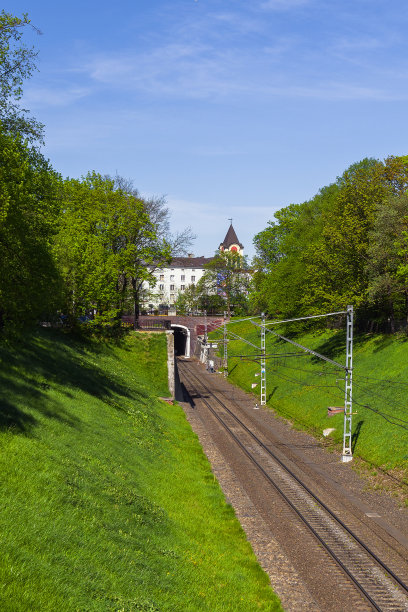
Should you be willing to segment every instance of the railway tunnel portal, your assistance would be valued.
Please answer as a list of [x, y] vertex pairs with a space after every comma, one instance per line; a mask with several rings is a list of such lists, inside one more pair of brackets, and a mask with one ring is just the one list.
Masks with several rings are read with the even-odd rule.
[[[139, 317], [139, 329], [154, 330], [168, 329], [174, 332], [174, 345], [178, 355], [183, 355], [188, 358], [195, 354], [198, 336], [204, 336], [206, 325], [208, 333], [220, 327], [224, 323], [224, 319], [222, 315], [214, 316], [191, 316], [173, 315], [162, 317], [143, 315]], [[122, 317], [124, 320], [128, 318], [131, 320], [131, 317]]]

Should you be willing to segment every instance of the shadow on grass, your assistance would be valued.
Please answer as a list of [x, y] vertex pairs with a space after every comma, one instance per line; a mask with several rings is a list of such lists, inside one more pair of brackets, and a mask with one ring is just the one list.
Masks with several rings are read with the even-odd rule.
[[[325, 340], [315, 347], [316, 352], [318, 352], [323, 355], [341, 363], [345, 363], [346, 349], [346, 336], [345, 332], [340, 332]], [[380, 335], [374, 339], [375, 348], [372, 351], [377, 352], [382, 350], [394, 342], [395, 338], [391, 336]], [[354, 349], [366, 343], [370, 339], [374, 337], [370, 334], [365, 333], [363, 334], [355, 334], [353, 338], [353, 347]], [[320, 361], [318, 357], [313, 357], [311, 361], [316, 362]]]
[[267, 402], [270, 401], [273, 396], [277, 390], [278, 388], [278, 386], [275, 386], [272, 390], [268, 395], [267, 400]]
[[351, 441], [352, 453], [354, 453], [355, 448], [357, 444], [361, 429], [364, 423], [364, 420], [360, 420], [357, 424], [356, 428], [353, 434], [352, 435]]
[[231, 375], [232, 373], [236, 368], [238, 364], [236, 362], [235, 365], [228, 371], [228, 375]]
[[108, 355], [111, 350], [108, 345], [87, 340], [79, 340], [53, 330], [45, 330], [9, 347], [0, 346], [0, 430], [9, 429], [16, 433], [27, 433], [38, 423], [38, 415], [63, 422], [71, 426], [79, 426], [79, 420], [50, 397], [47, 392], [51, 389], [57, 390], [67, 397], [72, 397], [72, 391], [78, 390], [111, 404], [114, 397], [120, 396], [124, 397], [147, 398], [147, 393], [130, 391], [119, 378], [105, 372], [97, 363], [98, 354]]

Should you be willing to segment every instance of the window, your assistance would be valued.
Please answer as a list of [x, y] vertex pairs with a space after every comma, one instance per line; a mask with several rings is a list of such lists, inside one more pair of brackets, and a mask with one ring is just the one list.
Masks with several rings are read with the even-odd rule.
[[185, 285], [181, 285], [180, 289], [182, 290], [180, 291], [184, 291], [185, 289]]
[[163, 281], [164, 281], [164, 274], [160, 274], [160, 280]]
[[191, 276], [191, 282], [195, 282], [195, 276]]
[[174, 275], [170, 275], [170, 281], [174, 281], [174, 277], [175, 279]]
[[172, 284], [170, 286], [170, 291], [174, 291], [175, 290], [175, 286], [176, 285]]
[[181, 280], [182, 282], [185, 281], [185, 275], [183, 275], [185, 274], [181, 275]]
[[160, 284], [159, 286], [159, 290], [162, 291], [164, 290], [164, 284]]

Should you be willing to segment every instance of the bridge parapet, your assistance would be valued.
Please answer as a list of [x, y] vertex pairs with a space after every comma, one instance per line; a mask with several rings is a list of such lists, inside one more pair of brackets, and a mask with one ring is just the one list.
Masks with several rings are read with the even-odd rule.
[[[205, 323], [207, 323], [207, 331], [209, 332], [214, 330], [223, 325], [224, 321], [223, 316], [191, 316], [175, 315], [163, 317], [164, 318], [145, 315], [139, 316], [139, 325], [141, 329], [157, 329], [158, 331], [161, 329], [170, 329], [171, 326], [178, 325], [186, 327], [190, 330], [190, 354], [194, 354], [198, 335], [204, 335], [205, 331]], [[152, 321], [157, 322], [157, 326], [152, 326]], [[123, 319], [132, 319], [132, 317], [123, 317]], [[163, 324], [161, 328], [159, 324], [161, 320]], [[169, 324], [169, 327], [165, 327], [164, 324]]]

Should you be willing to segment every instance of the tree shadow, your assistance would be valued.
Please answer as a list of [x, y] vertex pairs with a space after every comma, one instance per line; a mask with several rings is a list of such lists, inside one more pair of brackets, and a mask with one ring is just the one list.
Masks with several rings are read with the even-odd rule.
[[147, 398], [147, 393], [140, 391], [130, 391], [120, 378], [111, 373], [107, 374], [97, 363], [98, 354], [109, 355], [109, 347], [104, 344], [73, 338], [54, 330], [44, 330], [25, 341], [18, 342], [11, 346], [0, 346], [0, 430], [8, 429], [15, 433], [28, 433], [38, 422], [40, 416], [60, 421], [69, 425], [79, 427], [80, 423], [79, 419], [68, 411], [57, 401], [50, 397], [48, 393], [50, 389], [56, 390], [66, 397], [72, 397], [74, 391], [80, 390], [89, 395], [115, 405], [119, 405], [113, 401], [116, 396], [138, 398]]
[[[345, 362], [346, 348], [346, 334], [342, 332], [343, 333], [338, 333], [327, 339], [325, 339], [319, 344], [314, 347], [315, 351], [335, 361], [339, 361], [340, 363]], [[368, 338], [373, 337], [365, 332], [364, 334], [355, 334], [353, 338], [353, 347], [356, 348], [366, 343]], [[380, 350], [392, 342], [392, 339], [386, 337], [378, 336], [377, 347], [373, 350]], [[312, 356], [312, 362], [319, 362], [320, 360], [317, 356]]]

